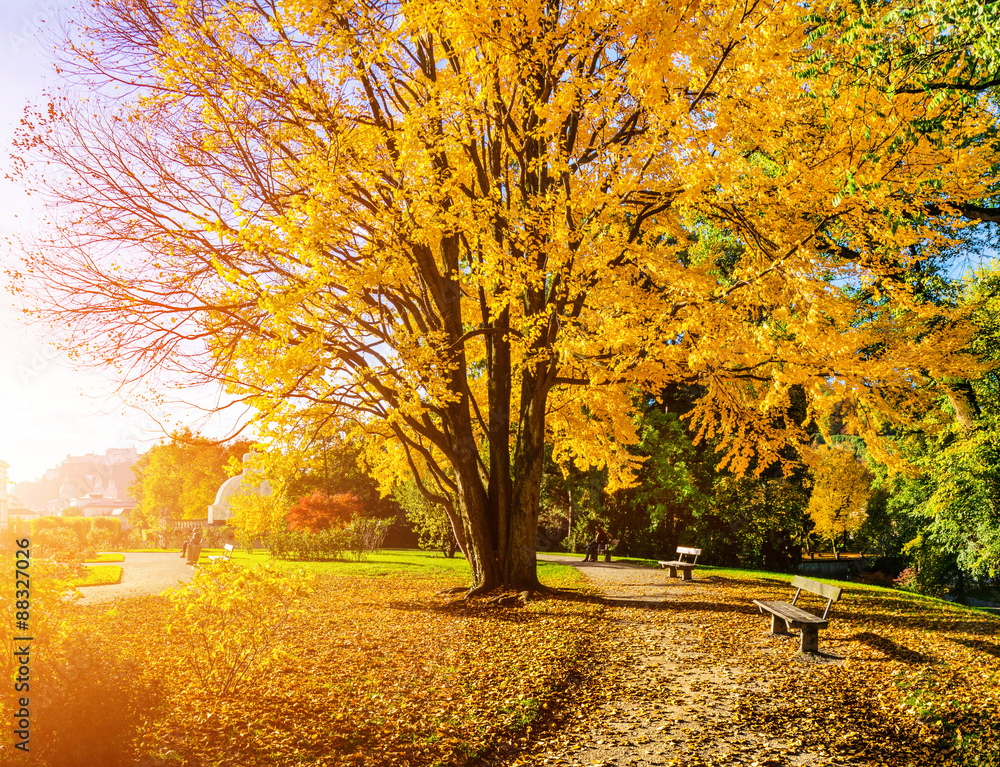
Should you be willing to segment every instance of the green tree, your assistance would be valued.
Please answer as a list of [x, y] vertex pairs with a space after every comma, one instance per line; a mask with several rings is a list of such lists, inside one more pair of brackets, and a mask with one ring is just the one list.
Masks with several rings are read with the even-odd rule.
[[554, 460], [552, 448], [547, 446], [540, 491], [540, 504], [539, 527], [540, 535], [551, 545], [558, 544], [567, 551], [576, 552], [583, 551], [596, 532], [597, 525], [617, 531], [617, 526], [610, 516], [607, 506], [607, 472], [597, 467], [579, 467], [572, 462], [559, 464]]
[[880, 462], [872, 462], [877, 477], [876, 487], [884, 505], [877, 534], [886, 545], [881, 548], [895, 571], [912, 563], [921, 589], [929, 592], [948, 584], [963, 587], [966, 579], [995, 577], [1000, 571], [1000, 421], [1000, 378], [997, 373], [1000, 355], [1000, 278], [993, 267], [972, 274], [968, 280], [952, 281], [956, 301], [971, 306], [977, 330], [969, 345], [987, 371], [977, 376], [951, 377], [942, 381], [934, 405], [911, 418], [909, 424], [895, 428], [892, 452]]
[[458, 542], [453, 530], [452, 523], [444, 508], [428, 499], [425, 494], [421, 493], [413, 481], [401, 481], [393, 490], [393, 497], [405, 514], [406, 518], [418, 535], [418, 543], [422, 549], [440, 551], [447, 557], [453, 557], [458, 549]]
[[780, 476], [740, 477], [727, 473], [719, 476], [712, 485], [712, 502], [696, 519], [693, 536], [706, 561], [714, 563], [785, 570], [799, 563], [801, 555], [801, 534], [808, 496], [802, 472], [795, 472], [787, 477]]
[[630, 555], [661, 559], [675, 551], [678, 545], [701, 546], [695, 539], [695, 520], [706, 515], [712, 502], [712, 488], [716, 475], [717, 458], [706, 445], [694, 446], [692, 435], [685, 429], [677, 413], [668, 409], [655, 399], [649, 398], [639, 426], [640, 441], [634, 449], [635, 454], [644, 459], [634, 486], [611, 495], [608, 501], [612, 520], [610, 526], [615, 536], [620, 538], [619, 551]]

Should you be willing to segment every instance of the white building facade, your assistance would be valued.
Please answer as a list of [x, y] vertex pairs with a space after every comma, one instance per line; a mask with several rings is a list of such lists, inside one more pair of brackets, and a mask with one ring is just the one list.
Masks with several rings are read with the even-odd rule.
[[[232, 510], [229, 500], [238, 495], [257, 495], [268, 498], [272, 493], [271, 489], [266, 480], [262, 480], [257, 484], [252, 484], [251, 480], [247, 478], [245, 473], [241, 473], [228, 479], [220, 486], [214, 503], [208, 506], [208, 525], [224, 525], [231, 516]], [[243, 467], [249, 466], [254, 456], [249, 453], [243, 456]]]

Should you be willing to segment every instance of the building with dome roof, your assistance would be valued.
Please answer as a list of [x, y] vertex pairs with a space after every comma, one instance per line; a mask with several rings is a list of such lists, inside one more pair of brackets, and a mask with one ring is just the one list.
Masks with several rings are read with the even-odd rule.
[[[247, 479], [245, 473], [241, 473], [228, 479], [220, 486], [214, 503], [208, 506], [208, 525], [221, 525], [227, 522], [232, 512], [230, 501], [234, 496], [254, 494], [262, 496], [269, 496], [273, 493], [266, 479], [255, 485]], [[253, 458], [252, 454], [245, 454], [243, 458], [243, 465], [247, 466]]]

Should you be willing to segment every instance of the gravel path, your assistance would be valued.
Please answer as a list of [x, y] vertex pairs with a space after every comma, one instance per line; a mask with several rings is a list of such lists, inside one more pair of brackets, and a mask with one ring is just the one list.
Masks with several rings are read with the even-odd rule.
[[626, 605], [634, 603], [638, 606], [646, 606], [658, 604], [672, 595], [690, 593], [690, 588], [696, 581], [684, 582], [677, 578], [670, 578], [667, 570], [658, 570], [620, 562], [584, 562], [578, 558], [539, 553], [536, 559], [575, 566], [585, 574], [603, 594], [607, 598]]
[[[746, 700], [767, 695], [767, 684], [754, 669], [734, 658], [722, 658], [706, 649], [697, 613], [668, 608], [684, 602], [698, 603], [706, 598], [712, 578], [694, 571], [692, 582], [670, 577], [667, 571], [614, 562], [585, 563], [576, 558], [539, 554], [537, 559], [577, 566], [604, 596], [610, 606], [606, 617], [615, 623], [610, 642], [580, 685], [583, 697], [564, 715], [560, 727], [542, 736], [535, 749], [508, 765], [564, 765], [578, 767], [655, 767], [855, 767], [858, 762], [837, 760], [799, 748], [792, 733], [783, 738], [749, 730], [735, 722], [737, 710]], [[762, 633], [748, 640], [753, 644], [776, 642]], [[780, 651], [794, 653], [793, 642], [788, 642]]]
[[158, 594], [165, 589], [190, 580], [193, 575], [193, 566], [187, 564], [178, 552], [171, 553], [161, 552], [142, 552], [140, 553], [126, 553], [124, 562], [107, 564], [117, 564], [123, 568], [122, 578], [118, 584], [84, 587], [79, 590], [83, 596], [77, 604], [96, 604], [109, 602], [120, 598]]

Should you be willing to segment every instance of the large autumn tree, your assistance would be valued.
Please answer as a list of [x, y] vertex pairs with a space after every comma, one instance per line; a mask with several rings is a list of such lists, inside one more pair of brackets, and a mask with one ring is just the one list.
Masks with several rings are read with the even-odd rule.
[[365, 435], [368, 465], [387, 481], [409, 471], [429, 499], [444, 506], [472, 566], [474, 591], [536, 584], [534, 547], [545, 442], [551, 440], [556, 461], [608, 468], [611, 489], [631, 480], [632, 395], [677, 382], [699, 382], [703, 394], [689, 414], [701, 435], [727, 437], [724, 465], [741, 472], [784, 461], [804, 434], [788, 403], [792, 388], [812, 397], [829, 387], [857, 401], [862, 430], [878, 407], [902, 410], [924, 387], [964, 366], [961, 318], [914, 295], [899, 276], [958, 236], [962, 216], [987, 217], [990, 109], [974, 91], [960, 98], [919, 86], [919, 62], [904, 69], [882, 60], [859, 72], [854, 48], [889, 31], [936, 45], [946, 19], [882, 28], [877, 6], [863, 26], [831, 2], [626, 3], [615, 0], [406, 0], [104, 0], [86, 11], [68, 40], [77, 57], [66, 69], [89, 88], [86, 101], [56, 99], [26, 124], [25, 159], [39, 152], [54, 169], [55, 233], [36, 247], [29, 268], [42, 279], [50, 311], [92, 342], [95, 358], [121, 365], [127, 374], [172, 364], [186, 374], [222, 382], [279, 432], [321, 431], [344, 418]]

